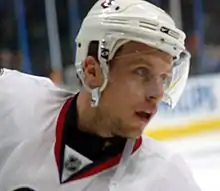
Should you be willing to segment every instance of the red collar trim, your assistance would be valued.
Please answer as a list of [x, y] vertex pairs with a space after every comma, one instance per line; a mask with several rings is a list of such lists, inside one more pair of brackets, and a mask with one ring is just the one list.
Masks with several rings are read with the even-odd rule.
[[62, 143], [63, 130], [65, 119], [66, 114], [71, 102], [73, 99], [74, 98], [69, 98], [65, 103], [62, 108], [58, 117], [56, 129], [56, 139], [54, 151], [55, 155], [55, 157], [58, 169], [59, 171], [59, 166], [61, 165], [60, 162], [61, 143]]

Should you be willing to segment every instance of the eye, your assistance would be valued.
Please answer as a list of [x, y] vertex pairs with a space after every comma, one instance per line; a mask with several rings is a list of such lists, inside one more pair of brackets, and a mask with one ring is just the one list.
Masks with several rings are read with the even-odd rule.
[[143, 67], [140, 67], [136, 69], [135, 72], [137, 74], [143, 77], [148, 77], [150, 72], [149, 71], [148, 69]]
[[171, 80], [171, 75], [169, 74], [163, 74], [159, 77], [161, 77], [162, 82], [164, 86], [164, 90], [165, 89], [169, 88]]

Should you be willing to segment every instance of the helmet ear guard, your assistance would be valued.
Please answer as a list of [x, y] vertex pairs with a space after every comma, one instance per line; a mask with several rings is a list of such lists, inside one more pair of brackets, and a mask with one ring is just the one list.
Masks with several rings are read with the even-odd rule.
[[[98, 106], [101, 92], [101, 88], [99, 87], [91, 89], [91, 88], [87, 86], [84, 80], [85, 74], [84, 76], [83, 65], [81, 62], [81, 64], [77, 64], [76, 67], [77, 73], [79, 78], [82, 83], [82, 84], [86, 91], [90, 92], [91, 94], [91, 98], [90, 103], [91, 101], [91, 106], [94, 107]], [[100, 86], [103, 87], [103, 86], [104, 85]], [[107, 82], [106, 83], [107, 85]]]
[[77, 63], [76, 64], [76, 70], [79, 77], [82, 83], [84, 88], [89, 92], [91, 93], [91, 106], [94, 107], [98, 106], [101, 93], [105, 88], [107, 84], [108, 78], [108, 65], [107, 65], [109, 58], [109, 50], [106, 46], [106, 44], [105, 40], [102, 40], [99, 44], [98, 53], [98, 57], [100, 65], [104, 79], [103, 84], [99, 87], [92, 89], [85, 84], [84, 77], [83, 62]]

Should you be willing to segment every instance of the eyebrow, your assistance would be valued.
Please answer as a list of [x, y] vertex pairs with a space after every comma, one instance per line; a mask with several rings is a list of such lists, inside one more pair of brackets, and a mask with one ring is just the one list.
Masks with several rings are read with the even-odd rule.
[[[148, 66], [150, 66], [150, 68], [153, 68], [153, 63], [149, 62], [149, 60], [145, 59], [142, 56], [138, 57], [139, 60], [144, 61]], [[170, 68], [168, 69], [165, 72], [170, 73], [172, 71], [172, 64], [171, 63], [169, 64]], [[167, 65], [168, 65], [168, 64]]]

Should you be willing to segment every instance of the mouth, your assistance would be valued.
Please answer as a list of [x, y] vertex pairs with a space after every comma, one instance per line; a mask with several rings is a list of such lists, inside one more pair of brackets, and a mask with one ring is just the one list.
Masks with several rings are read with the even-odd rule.
[[135, 112], [136, 116], [144, 123], [147, 124], [150, 120], [152, 118], [153, 114], [149, 112], [139, 111], [140, 112]]

